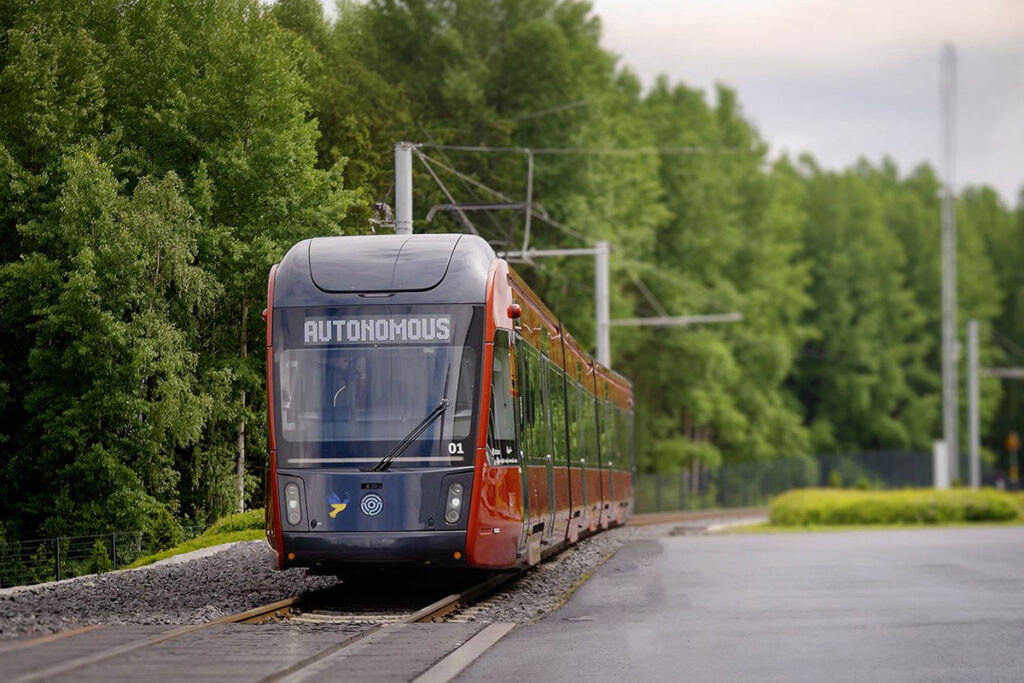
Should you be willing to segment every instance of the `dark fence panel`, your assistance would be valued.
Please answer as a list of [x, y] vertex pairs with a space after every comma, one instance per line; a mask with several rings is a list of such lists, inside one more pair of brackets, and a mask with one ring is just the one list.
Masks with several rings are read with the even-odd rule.
[[[65, 536], [17, 541], [0, 541], [0, 587], [7, 587], [32, 584], [103, 572], [123, 568], [141, 557], [155, 553], [165, 548], [167, 543], [156, 538], [148, 532], [124, 531], [97, 535], [79, 536]], [[187, 536], [193, 536], [199, 534], [200, 529], [187, 529]]]
[[819, 477], [817, 460], [811, 458], [789, 458], [775, 461], [738, 463], [712, 470], [702, 467], [694, 467], [678, 473], [637, 474], [635, 484], [636, 513], [681, 510], [693, 510], [723, 507], [746, 507], [766, 505], [772, 496], [793, 488], [817, 485]]
[[[725, 507], [766, 506], [772, 497], [793, 488], [836, 485], [846, 488], [890, 489], [910, 487], [931, 487], [932, 481], [932, 453], [887, 451], [861, 453], [820, 455], [812, 458], [790, 458], [764, 462], [756, 461], [728, 465], [712, 470], [697, 466], [678, 473], [638, 474], [635, 483], [637, 513]], [[982, 462], [982, 485], [992, 485], [995, 474], [992, 466]], [[969, 471], [965, 456], [961, 463], [961, 477], [965, 482]]]

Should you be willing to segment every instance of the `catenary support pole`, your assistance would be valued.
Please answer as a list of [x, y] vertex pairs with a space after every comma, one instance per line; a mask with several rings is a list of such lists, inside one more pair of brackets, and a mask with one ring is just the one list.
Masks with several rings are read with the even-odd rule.
[[412, 143], [402, 141], [394, 145], [395, 159], [395, 204], [396, 210], [394, 233], [408, 235], [413, 233], [412, 174]]
[[596, 243], [595, 260], [595, 294], [596, 316], [596, 341], [597, 359], [599, 363], [606, 367], [610, 367], [610, 304], [609, 281], [609, 242], [600, 240]]
[[527, 177], [527, 189], [525, 206], [524, 229], [523, 251], [528, 251], [531, 232], [531, 228], [533, 208], [533, 186], [534, 164], [534, 157], [531, 151], [527, 150], [527, 160], [528, 164]]
[[968, 370], [969, 440], [970, 485], [974, 489], [980, 488], [980, 444], [979, 389], [978, 322], [975, 318], [968, 321], [967, 332]]
[[954, 206], [955, 110], [956, 82], [956, 59], [954, 47], [947, 43], [941, 50], [941, 72], [940, 95], [942, 118], [942, 151], [943, 175], [941, 248], [942, 260], [942, 324], [943, 436], [950, 465], [950, 478], [954, 481], [959, 478], [959, 447], [957, 353], [957, 279], [956, 232]]

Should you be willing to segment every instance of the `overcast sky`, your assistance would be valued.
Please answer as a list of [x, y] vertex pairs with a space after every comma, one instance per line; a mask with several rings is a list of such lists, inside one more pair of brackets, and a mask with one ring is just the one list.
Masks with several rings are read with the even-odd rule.
[[[604, 27], [603, 45], [615, 53], [649, 85], [659, 73], [673, 80], [709, 90], [717, 81], [737, 89], [745, 113], [776, 151], [811, 152], [825, 167], [840, 168], [863, 156], [876, 162], [887, 154], [895, 159], [904, 173], [923, 160], [937, 165], [939, 145], [939, 50], [942, 42], [954, 42], [958, 55], [957, 185], [984, 183], [997, 187], [1006, 201], [1015, 204], [1024, 182], [1024, 0], [592, 0]], [[333, 16], [334, 0], [323, 0]]]
[[737, 89], [746, 114], [776, 150], [809, 151], [826, 167], [839, 168], [865, 156], [874, 161], [890, 154], [905, 172], [924, 159], [936, 164], [939, 146], [939, 47], [945, 40], [955, 43], [958, 57], [957, 184], [988, 183], [998, 188], [1006, 200], [1014, 202], [1024, 182], [1024, 0], [643, 0], [594, 0], [595, 10], [604, 23], [604, 44], [649, 84], [658, 73], [703, 89], [719, 81]]

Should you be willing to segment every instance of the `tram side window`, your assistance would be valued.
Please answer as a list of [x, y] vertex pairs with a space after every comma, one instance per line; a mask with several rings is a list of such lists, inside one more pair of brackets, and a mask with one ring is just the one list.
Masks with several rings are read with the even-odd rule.
[[[556, 439], [564, 438], [564, 427], [552, 414], [552, 376], [548, 369], [551, 364], [547, 356], [541, 355], [538, 358], [537, 370], [538, 390], [538, 429], [541, 433], [538, 440], [539, 456], [547, 463], [547, 455], [555, 456], [554, 444]], [[561, 392], [561, 384], [557, 389]]]
[[514, 465], [519, 463], [515, 430], [515, 411], [511, 393], [512, 371], [509, 333], [503, 330], [498, 330], [495, 335], [491, 397], [488, 425], [488, 453], [490, 462], [495, 465]]
[[617, 425], [616, 434], [621, 461], [621, 467], [625, 470], [629, 470], [632, 464], [630, 459], [631, 447], [631, 430], [629, 416], [629, 412], [616, 408], [616, 417]]
[[603, 454], [603, 458], [606, 463], [611, 463], [610, 467], [613, 469], [621, 469], [621, 460], [616, 439], [616, 410], [614, 406], [607, 401], [602, 401], [602, 411], [604, 439], [602, 443], [604, 449]]
[[586, 462], [591, 465], [596, 464], [596, 436], [595, 413], [592, 395], [582, 386], [576, 384], [576, 393], [579, 409], [580, 439], [581, 457], [585, 458]]
[[541, 421], [540, 381], [538, 375], [538, 359], [535, 350], [520, 337], [516, 338], [517, 348], [516, 359], [518, 363], [519, 378], [520, 434], [525, 460], [531, 462], [544, 459], [541, 443], [544, 433], [544, 426]]
[[566, 409], [564, 397], [563, 374], [560, 368], [552, 362], [548, 362], [550, 409], [551, 413], [550, 418], [553, 441], [553, 449], [552, 454], [556, 465], [564, 465], [566, 457], [565, 428], [566, 422]]
[[568, 383], [567, 407], [569, 434], [569, 457], [572, 464], [578, 466], [580, 459], [583, 455], [581, 451], [581, 443], [580, 438], [581, 432], [580, 415], [578, 395], [580, 388], [578, 384], [571, 379]]
[[529, 375], [530, 385], [528, 394], [532, 411], [530, 415], [530, 427], [532, 435], [529, 455], [536, 464], [546, 464], [546, 456], [550, 451], [546, 444], [548, 437], [547, 419], [542, 388], [542, 360], [536, 349], [526, 345], [527, 369]]

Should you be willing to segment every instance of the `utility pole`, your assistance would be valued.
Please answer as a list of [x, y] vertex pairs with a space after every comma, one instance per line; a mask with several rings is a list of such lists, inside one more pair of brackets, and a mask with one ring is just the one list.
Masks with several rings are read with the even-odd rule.
[[950, 478], [955, 481], [959, 476], [958, 393], [957, 360], [957, 271], [954, 193], [956, 62], [955, 50], [952, 44], [945, 44], [942, 49], [940, 58], [941, 66], [940, 98], [942, 115], [942, 154], [943, 176], [941, 247], [942, 259], [942, 334], [943, 434], [950, 465]]
[[394, 229], [396, 234], [412, 235], [413, 229], [412, 184], [412, 158], [413, 144], [405, 141], [396, 143], [394, 147], [395, 159], [395, 197], [396, 213]]
[[606, 367], [610, 367], [610, 304], [609, 281], [609, 243], [605, 241], [598, 241], [595, 248], [595, 296], [596, 318], [596, 341], [597, 359], [600, 364]]
[[980, 470], [980, 437], [979, 394], [979, 377], [978, 322], [975, 318], [967, 322], [967, 345], [968, 367], [969, 443], [970, 485], [972, 489], [979, 489], [981, 477]]

